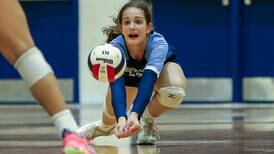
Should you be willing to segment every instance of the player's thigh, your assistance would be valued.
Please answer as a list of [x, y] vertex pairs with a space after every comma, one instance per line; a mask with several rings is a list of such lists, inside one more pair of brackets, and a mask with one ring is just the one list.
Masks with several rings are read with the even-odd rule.
[[138, 89], [137, 87], [132, 87], [126, 86], [126, 90], [127, 98], [126, 97], [127, 104], [127, 109], [129, 109], [129, 108], [132, 104], [137, 95]]
[[0, 50], [1, 52], [8, 61], [13, 64], [19, 56], [25, 52], [28, 49], [34, 46], [34, 44], [30, 34], [28, 26], [25, 15], [18, 1], [16, 0], [1, 0], [0, 3]]
[[159, 78], [157, 80], [155, 85], [155, 89], [156, 91], [161, 88], [164, 87], [171, 87], [173, 86], [178, 87], [185, 88], [187, 83], [186, 82], [186, 78], [182, 69], [180, 65], [176, 63], [172, 62], [169, 62], [165, 64], [161, 73], [160, 74]]

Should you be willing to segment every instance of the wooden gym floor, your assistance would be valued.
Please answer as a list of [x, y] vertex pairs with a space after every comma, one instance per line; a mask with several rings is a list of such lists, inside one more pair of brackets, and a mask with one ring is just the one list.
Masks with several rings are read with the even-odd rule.
[[[251, 105], [206, 105], [198, 104], [196, 105], [185, 105], [175, 110], [164, 115], [157, 120], [157, 125], [160, 131], [161, 138], [157, 146], [137, 146], [135, 143], [136, 137], [117, 140], [114, 136], [106, 137], [100, 137], [95, 140], [96, 144], [95, 149], [98, 154], [270, 154], [274, 153], [274, 105], [255, 104]], [[42, 110], [40, 106], [31, 104], [26, 105], [15, 104], [11, 105], [0, 105], [0, 154], [61, 154], [61, 142], [58, 137], [55, 129], [46, 113]], [[82, 125], [100, 119], [101, 113], [101, 105], [87, 106], [78, 106], [72, 105], [71, 108], [76, 119]]]

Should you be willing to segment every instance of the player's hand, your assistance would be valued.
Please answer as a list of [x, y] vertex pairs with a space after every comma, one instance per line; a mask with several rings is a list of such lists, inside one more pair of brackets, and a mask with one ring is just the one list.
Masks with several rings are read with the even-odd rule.
[[127, 121], [126, 130], [127, 130], [126, 133], [127, 131], [126, 137], [131, 136], [137, 133], [141, 130], [141, 126], [139, 121], [138, 118], [138, 114], [134, 112], [131, 112], [131, 113]]
[[118, 138], [124, 138], [124, 135], [125, 137], [127, 133], [126, 126], [127, 122], [125, 117], [120, 117], [118, 120], [118, 121], [115, 132], [115, 136]]

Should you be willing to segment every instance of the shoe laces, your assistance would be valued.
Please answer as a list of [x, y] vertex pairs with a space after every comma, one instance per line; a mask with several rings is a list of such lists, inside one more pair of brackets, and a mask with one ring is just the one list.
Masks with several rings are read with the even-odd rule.
[[148, 136], [154, 136], [157, 138], [155, 139], [160, 139], [159, 130], [156, 126], [154, 120], [150, 118], [144, 118], [144, 123], [145, 121], [144, 128], [144, 134]]
[[101, 125], [101, 121], [95, 121], [95, 122], [87, 126], [86, 131], [85, 133], [88, 139], [92, 139], [94, 135], [94, 133]]
[[102, 130], [102, 121], [100, 120], [95, 122], [94, 122], [88, 126], [87, 127], [86, 135], [84, 136], [87, 136], [88, 139], [92, 139], [98, 136], [103, 136], [112, 134], [110, 133], [116, 128], [114, 127], [112, 128], [107, 131], [106, 130]]

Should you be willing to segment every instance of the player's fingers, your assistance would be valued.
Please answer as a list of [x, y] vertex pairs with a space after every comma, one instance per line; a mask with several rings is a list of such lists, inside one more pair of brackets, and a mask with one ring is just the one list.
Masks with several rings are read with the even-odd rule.
[[129, 127], [130, 132], [135, 133], [136, 133], [141, 130], [141, 125], [140, 124], [136, 124]]
[[120, 139], [121, 138], [124, 138], [129, 137], [133, 135], [141, 130], [141, 128], [140, 124], [133, 124], [135, 125], [130, 124], [128, 125], [127, 126], [125, 130], [124, 128], [124, 131], [119, 134]]
[[115, 136], [118, 138], [123, 138], [123, 137], [125, 133], [125, 126], [119, 125], [117, 125], [115, 133]]

